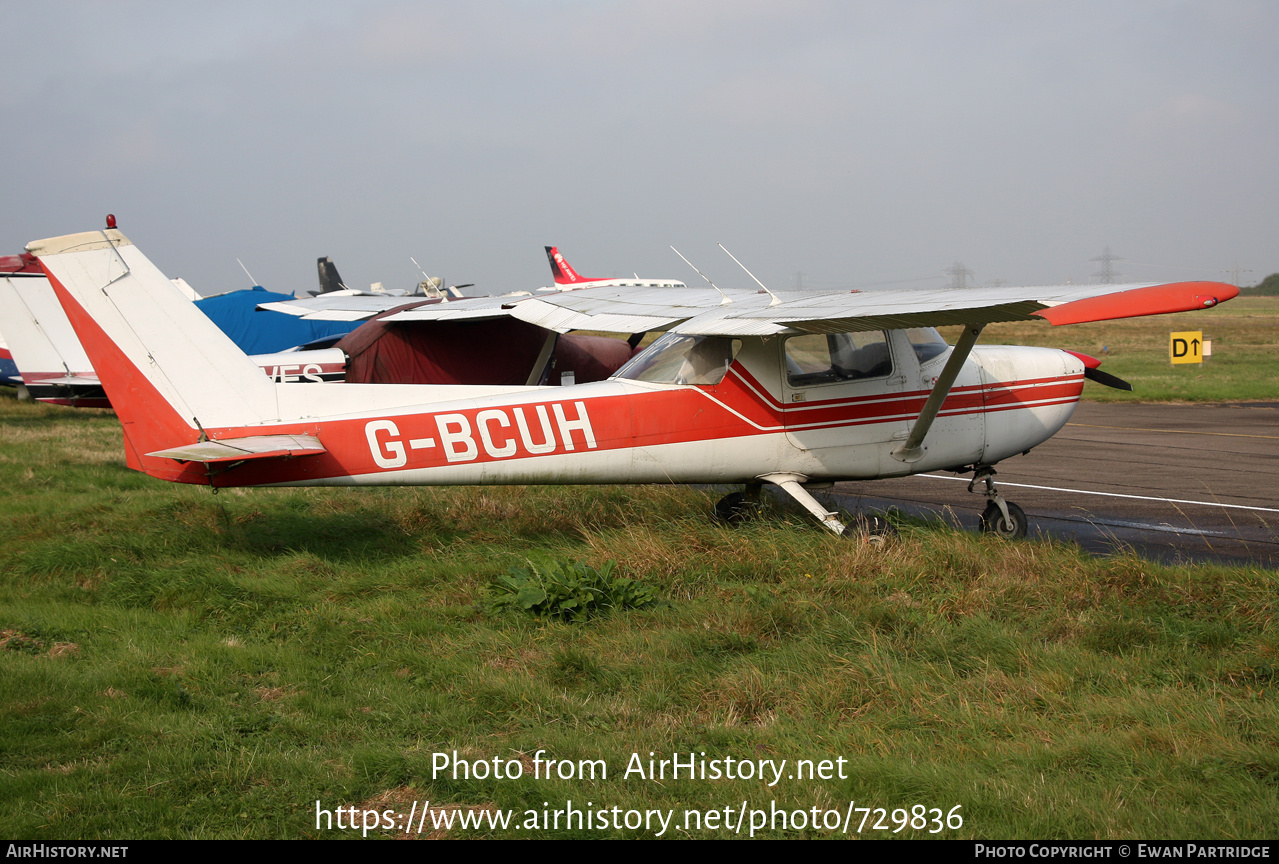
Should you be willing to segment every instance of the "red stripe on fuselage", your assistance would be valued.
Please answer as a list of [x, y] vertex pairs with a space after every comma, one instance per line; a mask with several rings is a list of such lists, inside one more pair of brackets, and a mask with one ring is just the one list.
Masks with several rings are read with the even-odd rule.
[[[314, 481], [358, 475], [532, 459], [542, 456], [650, 447], [780, 433], [786, 431], [784, 412], [761, 410], [757, 393], [728, 377], [719, 386], [661, 388], [623, 395], [589, 396], [589, 385], [577, 389], [583, 398], [507, 401], [485, 400], [475, 408], [326, 421], [218, 430], [210, 434], [216, 438], [271, 434], [315, 434], [328, 450], [325, 454], [297, 459], [253, 460], [214, 478], [214, 485], [249, 485]], [[947, 400], [942, 413], [951, 416], [1076, 402], [1083, 385], [1081, 375], [988, 388], [995, 404], [983, 404], [980, 387]], [[832, 428], [892, 421], [916, 416], [928, 392], [921, 391], [885, 401], [830, 400], [846, 404], [831, 407], [816, 423], [797, 423], [792, 428]], [[521, 482], [528, 482], [529, 471], [520, 471]]]

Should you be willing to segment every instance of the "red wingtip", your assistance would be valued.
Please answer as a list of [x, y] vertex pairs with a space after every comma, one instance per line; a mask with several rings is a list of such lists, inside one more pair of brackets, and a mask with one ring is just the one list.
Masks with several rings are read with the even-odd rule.
[[1237, 286], [1217, 282], [1197, 281], [1170, 283], [1143, 287], [1117, 293], [1064, 303], [1032, 314], [1046, 320], [1055, 326], [1206, 309], [1239, 295]]

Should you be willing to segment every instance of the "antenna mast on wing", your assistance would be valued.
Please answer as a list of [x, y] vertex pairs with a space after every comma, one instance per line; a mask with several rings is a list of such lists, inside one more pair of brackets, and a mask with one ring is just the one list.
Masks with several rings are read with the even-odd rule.
[[259, 284], [254, 278], [239, 258], [236, 258], [237, 262], [241, 267], [251, 281], [251, 285], [258, 286]]
[[721, 294], [722, 298], [721, 305], [727, 305], [732, 302], [731, 298], [711, 280], [707, 277], [676, 249], [673, 245], [669, 247], [696, 272]]
[[445, 280], [441, 277], [431, 277], [411, 255], [410, 259], [422, 274], [424, 278], [419, 286], [422, 290], [423, 295], [430, 297], [438, 297], [445, 302], [449, 299], [448, 292], [444, 290]]
[[753, 279], [772, 299], [769, 305], [770, 307], [778, 305], [783, 301], [770, 290], [734, 256], [719, 242], [719, 247]]

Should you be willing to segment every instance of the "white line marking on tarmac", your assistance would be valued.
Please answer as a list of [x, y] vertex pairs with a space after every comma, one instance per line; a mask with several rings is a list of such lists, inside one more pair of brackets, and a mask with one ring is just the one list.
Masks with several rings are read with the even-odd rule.
[[1226, 437], [1234, 437], [1273, 440], [1279, 440], [1279, 436], [1255, 435], [1236, 433], [1226, 433], [1197, 430], [1157, 429], [1134, 427], [1112, 426], [1105, 425], [1078, 423], [1068, 423], [1066, 426], [1086, 428], [1109, 429], [1128, 431], [1140, 431], [1144, 432], [1217, 436]]
[[[1000, 482], [996, 485], [1020, 488], [1026, 488], [1049, 491], [1148, 501], [1237, 509], [1264, 512], [1279, 513], [1279, 509], [1252, 506], [1159, 497], [1061, 488], [1019, 483]], [[955, 480], [968, 483], [967, 478], [927, 474], [914, 475], [932, 479]]]

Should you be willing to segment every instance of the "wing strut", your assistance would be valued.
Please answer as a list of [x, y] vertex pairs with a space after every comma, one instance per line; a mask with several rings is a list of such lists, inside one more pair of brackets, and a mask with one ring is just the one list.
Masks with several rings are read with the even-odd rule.
[[559, 334], [554, 331], [550, 331], [547, 336], [526, 382], [526, 386], [535, 386], [547, 382], [549, 370], [547, 365], [553, 353]]
[[945, 365], [906, 441], [890, 452], [894, 459], [907, 463], [913, 463], [922, 458], [926, 450], [922, 444], [930, 428], [985, 325], [984, 323], [966, 326]]

